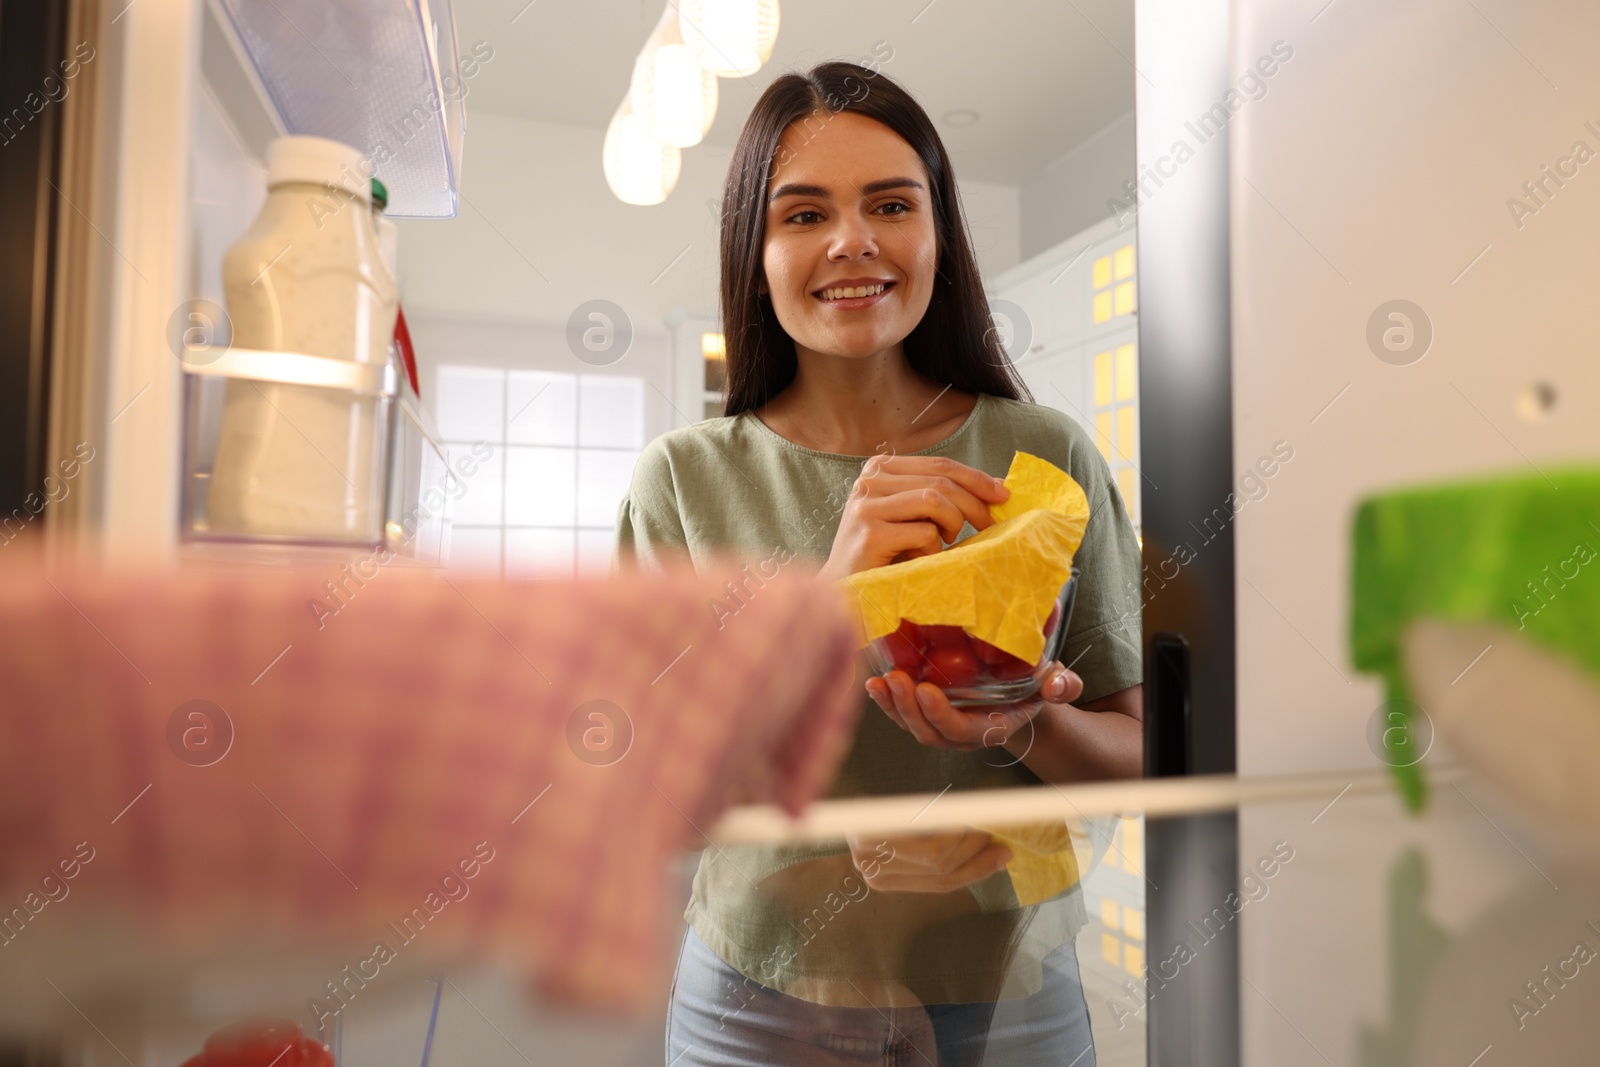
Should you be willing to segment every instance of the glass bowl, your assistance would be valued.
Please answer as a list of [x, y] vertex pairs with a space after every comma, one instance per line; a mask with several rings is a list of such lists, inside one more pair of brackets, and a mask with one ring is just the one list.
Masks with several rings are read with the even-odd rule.
[[1026, 699], [1038, 691], [1048, 665], [1059, 658], [1071, 614], [1079, 572], [1075, 566], [1058, 595], [1055, 608], [1045, 625], [1046, 641], [1038, 663], [1029, 664], [977, 639], [956, 626], [916, 625], [902, 618], [899, 630], [870, 641], [864, 652], [872, 673], [881, 677], [895, 670], [905, 670], [915, 682], [926, 681], [941, 687], [953, 707], [1005, 705]]

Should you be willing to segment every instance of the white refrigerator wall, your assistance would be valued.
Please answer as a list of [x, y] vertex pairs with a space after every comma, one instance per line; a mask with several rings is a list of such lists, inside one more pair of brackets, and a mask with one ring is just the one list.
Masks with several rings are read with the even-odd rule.
[[97, 40], [105, 41], [108, 174], [112, 175], [107, 216], [91, 221], [114, 253], [103, 292], [107, 307], [106, 348], [96, 365], [105, 382], [103, 419], [91, 444], [104, 453], [99, 504], [104, 550], [109, 556], [141, 561], [171, 556], [179, 496], [180, 364], [167, 341], [172, 317], [189, 297], [188, 219], [193, 194], [188, 163], [192, 149], [200, 31], [199, 0], [152, 0], [104, 17]]
[[[1280, 0], [1236, 3], [1232, 69], [1241, 75], [1282, 41], [1294, 54], [1231, 119], [1235, 462], [1240, 477], [1280, 440], [1295, 453], [1266, 484], [1267, 494], [1238, 515], [1239, 773], [1245, 774], [1374, 766], [1363, 731], [1381, 699], [1379, 686], [1350, 667], [1347, 640], [1351, 519], [1360, 499], [1389, 488], [1494, 473], [1527, 473], [1600, 454], [1600, 365], [1593, 356], [1600, 327], [1593, 315], [1600, 274], [1591, 239], [1600, 223], [1600, 167], [1583, 166], [1519, 225], [1508, 205], [1579, 144], [1600, 153], [1600, 75], [1584, 45], [1600, 30], [1600, 8], [1552, 0], [1519, 4], [1342, 0], [1325, 8]], [[1383, 361], [1367, 341], [1369, 318], [1394, 299], [1412, 301], [1432, 328], [1431, 348], [1408, 366]], [[1554, 387], [1558, 401], [1542, 422], [1519, 416], [1519, 394], [1539, 381]]]
[[[1375, 767], [1365, 728], [1382, 700], [1379, 684], [1350, 667], [1348, 636], [1351, 519], [1362, 497], [1393, 487], [1494, 473], [1529, 473], [1600, 452], [1600, 383], [1593, 309], [1600, 276], [1592, 239], [1600, 221], [1600, 169], [1572, 161], [1578, 143], [1600, 153], [1600, 76], [1588, 51], [1600, 28], [1600, 8], [1557, 0], [1389, 3], [1382, 0], [1241, 0], [1234, 5], [1232, 68], [1237, 79], [1277, 46], [1293, 50], [1268, 79], [1245, 82], [1230, 121], [1235, 483], [1280, 440], [1295, 451], [1237, 517], [1238, 769], [1241, 775]], [[1505, 835], [1518, 830], [1480, 794], [1478, 811], [1453, 790], [1440, 788], [1429, 816], [1395, 839], [1370, 831], [1385, 818], [1412, 821], [1376, 801], [1241, 811], [1239, 857], [1246, 866], [1287, 840], [1300, 856], [1268, 900], [1252, 906], [1243, 928], [1241, 1002], [1245, 1064], [1372, 1063], [1374, 1034], [1411, 1032], [1414, 1020], [1393, 1016], [1407, 964], [1394, 883], [1415, 847], [1428, 874], [1420, 904], [1453, 938], [1464, 933], [1518, 875], [1538, 881]], [[1417, 305], [1411, 349], [1389, 350], [1366, 336], [1375, 311], [1394, 299]], [[1518, 415], [1518, 395], [1538, 381], [1554, 387], [1557, 402], [1541, 422]], [[1513, 214], [1512, 198], [1534, 207], [1524, 187], [1565, 158], [1568, 177], [1548, 184], [1536, 212]], [[1339, 839], [1368, 841], [1354, 866]], [[1504, 880], [1471, 873], [1474, 859], [1504, 874]], [[1424, 320], [1433, 334], [1425, 355], [1417, 355]]]

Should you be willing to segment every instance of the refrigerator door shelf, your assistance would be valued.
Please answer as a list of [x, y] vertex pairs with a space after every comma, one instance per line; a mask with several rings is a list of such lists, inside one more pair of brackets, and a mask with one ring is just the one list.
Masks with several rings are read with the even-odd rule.
[[391, 217], [454, 218], [462, 154], [465, 110], [451, 0], [278, 0], [267, 5], [246, 0], [216, 0], [259, 78], [286, 133], [321, 136], [352, 145], [363, 153], [366, 178], [381, 177], [391, 194], [386, 213]]
[[279, 563], [370, 550], [382, 564], [394, 559], [416, 565], [447, 565], [452, 503], [462, 490], [434, 425], [391, 365], [367, 365], [305, 354], [230, 349], [205, 363], [185, 364], [181, 534], [187, 557]]

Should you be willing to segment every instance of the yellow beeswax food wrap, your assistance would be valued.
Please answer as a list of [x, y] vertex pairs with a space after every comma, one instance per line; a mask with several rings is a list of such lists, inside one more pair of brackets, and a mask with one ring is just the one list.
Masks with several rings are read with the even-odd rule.
[[1069, 827], [1064, 823], [1040, 823], [1026, 825], [1002, 827], [985, 827], [996, 842], [1006, 845], [1013, 854], [1006, 867], [1019, 905], [1026, 907], [1050, 898], [1080, 881], [1080, 871]]
[[[1006, 501], [990, 508], [995, 524], [940, 553], [861, 572], [842, 580], [852, 597], [862, 645], [897, 629], [902, 618], [918, 624], [958, 625], [970, 634], [1028, 662], [1037, 662], [1046, 646], [1042, 627], [1067, 579], [1090, 514], [1085, 492], [1070, 475], [1037, 456], [1017, 451], [1004, 482], [1011, 492]], [[1068, 828], [1062, 823], [986, 829], [1013, 852], [1006, 868], [1020, 905], [1029, 906], [1054, 896], [1079, 881], [1079, 867]]]
[[902, 618], [920, 625], [953, 625], [1027, 662], [1037, 662], [1045, 647], [1044, 624], [1070, 574], [1071, 565], [1090, 516], [1085, 492], [1070, 475], [1037, 456], [1017, 451], [1004, 482], [1011, 493], [1005, 502], [991, 507], [994, 525], [941, 552], [860, 572], [841, 580], [852, 597], [861, 645], [897, 630]]

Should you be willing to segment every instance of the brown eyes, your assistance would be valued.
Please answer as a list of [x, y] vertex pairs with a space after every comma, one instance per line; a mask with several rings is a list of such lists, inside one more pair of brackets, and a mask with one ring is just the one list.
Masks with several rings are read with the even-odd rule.
[[[813, 225], [821, 219], [821, 213], [814, 210], [807, 209], [786, 217], [783, 221], [803, 225]], [[909, 205], [898, 201], [891, 201], [878, 206], [874, 211], [882, 214], [886, 217], [898, 217], [907, 213], [910, 209]]]

